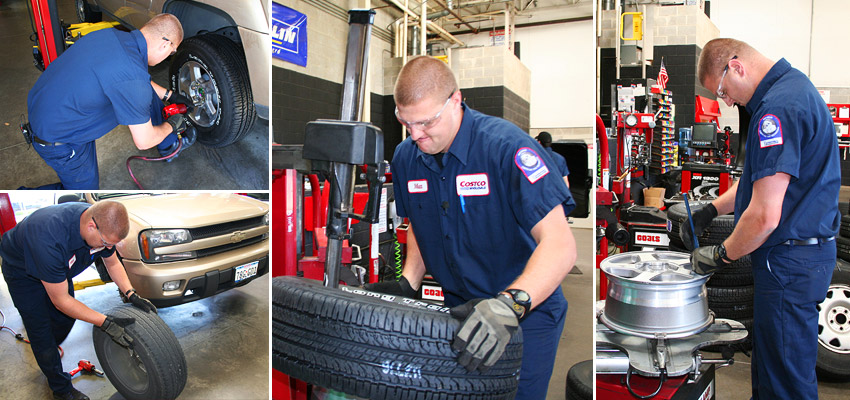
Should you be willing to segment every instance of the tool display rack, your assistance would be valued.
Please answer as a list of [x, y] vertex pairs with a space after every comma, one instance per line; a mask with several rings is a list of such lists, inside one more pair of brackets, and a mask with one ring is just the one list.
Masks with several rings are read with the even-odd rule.
[[673, 96], [671, 91], [665, 89], [653, 88], [652, 93], [652, 100], [654, 108], [656, 111], [656, 126], [653, 131], [653, 135], [650, 164], [650, 168], [654, 174], [662, 174], [671, 170], [675, 165], [675, 133], [673, 115], [673, 104], [672, 100]]

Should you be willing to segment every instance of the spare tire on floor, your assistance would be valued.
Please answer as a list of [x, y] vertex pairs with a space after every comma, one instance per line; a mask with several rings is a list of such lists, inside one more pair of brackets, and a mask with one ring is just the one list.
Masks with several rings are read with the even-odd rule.
[[836, 264], [828, 291], [823, 302], [818, 305], [819, 316], [818, 321], [818, 340], [819, 344], [817, 357], [816, 370], [819, 379], [845, 382], [850, 381], [850, 264], [841, 260], [836, 260]]
[[183, 351], [174, 333], [157, 314], [143, 311], [130, 305], [122, 305], [112, 309], [104, 314], [111, 317], [134, 318], [136, 322], [125, 327], [126, 332], [133, 340], [132, 350], [123, 347], [114, 342], [111, 337], [96, 326], [93, 327], [93, 341], [96, 354], [106, 376], [119, 393], [129, 400], [160, 399], [168, 400], [176, 398], [182, 392], [187, 380], [187, 365]]
[[449, 316], [447, 308], [396, 296], [377, 294], [353, 287], [327, 288], [317, 281], [285, 276], [273, 278], [273, 321], [272, 325], [273, 339], [272, 364], [275, 369], [290, 376], [318, 386], [369, 399], [466, 399], [513, 399], [516, 393], [522, 359], [522, 345], [521, 330], [512, 339], [500, 360], [485, 372], [469, 372], [457, 362], [457, 353], [451, 349], [451, 342], [461, 322]]
[[586, 360], [573, 365], [568, 372], [566, 382], [566, 390], [565, 394], [566, 400], [591, 400], [593, 397], [593, 360]]

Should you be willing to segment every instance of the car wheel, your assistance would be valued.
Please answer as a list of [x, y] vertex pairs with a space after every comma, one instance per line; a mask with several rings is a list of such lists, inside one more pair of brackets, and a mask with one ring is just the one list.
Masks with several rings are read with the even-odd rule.
[[337, 289], [325, 287], [318, 281], [286, 276], [273, 278], [273, 367], [280, 372], [315, 385], [361, 397], [375, 399], [449, 399], [484, 400], [513, 399], [516, 393], [522, 356], [521, 332], [514, 336], [499, 361], [485, 372], [467, 370], [457, 362], [457, 353], [451, 349], [451, 342], [461, 322], [450, 316], [447, 308], [397, 296], [384, 295], [346, 286]]
[[197, 141], [207, 146], [217, 148], [227, 146], [241, 139], [250, 129], [256, 117], [256, 113], [251, 91], [247, 66], [240, 46], [224, 36], [213, 34], [206, 34], [185, 39], [181, 44], [170, 66], [171, 88], [192, 100], [194, 109], [186, 115], [197, 130]]
[[125, 328], [126, 333], [133, 338], [132, 350], [123, 347], [114, 342], [111, 337], [96, 326], [93, 327], [93, 341], [96, 354], [108, 379], [121, 395], [130, 400], [155, 399], [175, 399], [182, 391], [187, 381], [187, 367], [185, 357], [177, 338], [171, 330], [157, 314], [143, 311], [131, 305], [121, 305], [104, 314], [114, 317], [135, 317], [135, 322]]
[[850, 264], [841, 260], [837, 260], [830, 285], [824, 301], [818, 305], [819, 314], [818, 323], [818, 350], [816, 367], [819, 378], [844, 381], [850, 380]]
[[101, 12], [92, 10], [92, 6], [85, 0], [75, 0], [75, 6], [77, 17], [80, 22], [90, 22], [88, 23], [100, 22], [102, 18]]

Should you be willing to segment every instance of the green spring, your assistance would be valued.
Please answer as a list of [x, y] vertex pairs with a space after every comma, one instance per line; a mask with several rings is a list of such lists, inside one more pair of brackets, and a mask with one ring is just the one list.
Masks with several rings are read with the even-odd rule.
[[394, 240], [395, 248], [394, 255], [395, 255], [394, 259], [395, 275], [398, 280], [402, 275], [402, 247], [398, 240], [397, 234], [394, 234]]

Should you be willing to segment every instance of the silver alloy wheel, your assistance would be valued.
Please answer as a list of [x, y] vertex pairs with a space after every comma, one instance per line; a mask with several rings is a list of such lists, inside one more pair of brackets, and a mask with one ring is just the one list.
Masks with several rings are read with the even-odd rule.
[[207, 128], [212, 126], [217, 122], [220, 117], [221, 112], [220, 103], [220, 96], [215, 81], [206, 66], [196, 61], [189, 60], [180, 66], [178, 78], [178, 91], [192, 100], [194, 108], [192, 112], [187, 114], [194, 124], [193, 125]]
[[696, 274], [692, 270], [689, 254], [669, 251], [643, 251], [622, 253], [607, 258], [599, 265], [609, 282], [605, 309], [599, 319], [606, 327], [620, 333], [648, 338], [662, 337], [675, 338], [688, 336], [704, 331], [713, 321], [713, 315], [709, 312], [705, 284], [709, 277]]
[[79, 21], [82, 22], [87, 22], [85, 16], [85, 6], [86, 8], [85, 0], [76, 0], [76, 13]]
[[832, 352], [843, 354], [850, 354], [850, 286], [843, 284], [832, 284], [829, 288], [826, 296], [823, 302], [818, 305], [819, 314], [818, 321], [818, 340], [820, 345]]

